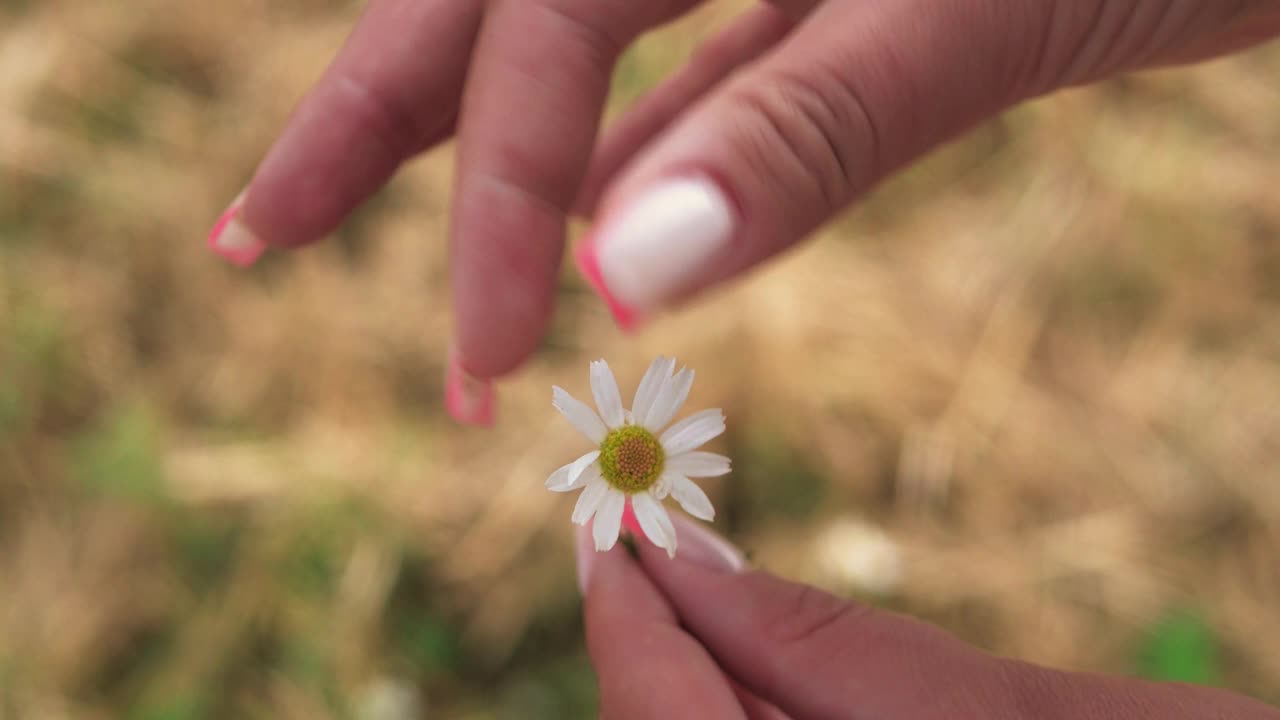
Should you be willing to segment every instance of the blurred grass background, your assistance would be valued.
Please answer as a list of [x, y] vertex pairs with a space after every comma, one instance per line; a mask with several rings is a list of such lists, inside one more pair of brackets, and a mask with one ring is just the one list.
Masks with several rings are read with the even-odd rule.
[[[240, 272], [205, 251], [203, 232], [245, 181], [294, 103], [340, 43], [360, 7], [345, 0], [246, 2], [0, 0], [0, 718], [594, 718], [594, 680], [583, 652], [567, 522], [572, 500], [543, 491], [542, 479], [581, 447], [548, 404], [552, 382], [585, 394], [587, 360], [604, 355], [631, 388], [653, 355], [672, 352], [700, 371], [691, 404], [726, 408], [735, 473], [709, 484], [723, 530], [778, 573], [924, 617], [987, 649], [1057, 666], [1219, 684], [1280, 702], [1280, 260], [1280, 52], [1273, 47], [1189, 71], [1141, 75], [1018, 108], [890, 182], [800, 252], [632, 338], [623, 338], [572, 272], [566, 272], [556, 328], [542, 355], [504, 386], [500, 423], [491, 434], [456, 428], [442, 416], [439, 384], [449, 327], [443, 242], [452, 157], [445, 148], [412, 165], [329, 243]], [[618, 108], [680, 63], [699, 38], [742, 5], [719, 3], [645, 40], [618, 70]]]

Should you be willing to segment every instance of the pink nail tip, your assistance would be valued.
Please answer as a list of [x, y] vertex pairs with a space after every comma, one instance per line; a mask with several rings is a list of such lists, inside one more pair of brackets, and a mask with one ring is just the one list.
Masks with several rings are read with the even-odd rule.
[[496, 400], [492, 382], [476, 379], [462, 369], [456, 358], [451, 358], [447, 372], [445, 394], [445, 406], [451, 417], [459, 423], [476, 426], [489, 427], [494, 424]]
[[624, 331], [629, 332], [636, 330], [643, 323], [643, 319], [638, 311], [617, 299], [606, 287], [592, 243], [588, 240], [578, 246], [575, 252], [575, 262], [579, 271], [593, 289], [605, 302], [619, 327]]
[[237, 218], [240, 208], [239, 204], [233, 204], [218, 219], [208, 237], [208, 245], [211, 250], [231, 263], [240, 267], [247, 267], [256, 262], [266, 249], [266, 244], [251, 233]]
[[622, 526], [628, 530], [634, 535], [638, 537], [644, 537], [643, 531], [634, 512], [631, 501], [629, 499], [624, 508], [622, 519]]

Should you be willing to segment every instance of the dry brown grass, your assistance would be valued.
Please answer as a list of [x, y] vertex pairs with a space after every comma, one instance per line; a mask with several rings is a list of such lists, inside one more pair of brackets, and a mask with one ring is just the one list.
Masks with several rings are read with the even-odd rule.
[[[499, 428], [478, 434], [448, 424], [439, 410], [439, 378], [449, 326], [441, 243], [452, 161], [447, 149], [413, 165], [338, 240], [297, 255], [270, 257], [250, 273], [223, 266], [201, 244], [203, 229], [241, 184], [306, 85], [344, 36], [356, 8], [340, 3], [0, 2], [0, 717], [344, 717], [387, 678], [418, 687], [439, 717], [589, 714], [589, 681], [578, 653], [566, 499], [542, 491], [541, 479], [577, 448], [573, 433], [553, 418], [548, 385], [583, 390], [587, 359], [606, 356], [630, 385], [655, 353], [674, 353], [699, 370], [697, 405], [724, 405], [732, 428], [725, 445], [737, 469], [711, 490], [724, 508], [721, 525], [768, 567], [833, 589], [850, 590], [817, 562], [816, 548], [830, 523], [854, 516], [883, 528], [903, 549], [904, 579], [886, 603], [938, 621], [981, 646], [1060, 667], [1131, 673], [1145, 633], [1176, 609], [1201, 611], [1221, 646], [1221, 683], [1280, 701], [1280, 53], [1270, 49], [1182, 73], [1146, 75], [1025, 107], [904, 174], [807, 247], [734, 287], [627, 339], [613, 329], [604, 310], [567, 273], [555, 334], [545, 352], [505, 386]], [[624, 97], [666, 70], [728, 7], [702, 13], [634, 52], [619, 78]], [[429, 660], [397, 646], [401, 634], [425, 632]], [[555, 699], [588, 688], [585, 706]], [[539, 666], [565, 666], [569, 682]]]

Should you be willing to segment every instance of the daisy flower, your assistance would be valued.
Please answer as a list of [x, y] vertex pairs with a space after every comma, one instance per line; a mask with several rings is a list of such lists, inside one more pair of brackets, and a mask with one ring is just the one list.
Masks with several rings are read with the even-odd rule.
[[590, 380], [597, 412], [559, 387], [553, 387], [553, 404], [596, 448], [557, 470], [546, 480], [546, 487], [558, 493], [582, 489], [571, 518], [582, 526], [594, 517], [593, 536], [597, 551], [609, 550], [616, 544], [628, 500], [641, 530], [656, 545], [674, 557], [677, 542], [674, 527], [661, 501], [670, 494], [690, 515], [710, 522], [715, 512], [705, 492], [689, 478], [720, 476], [730, 472], [730, 458], [696, 449], [725, 431], [725, 420], [720, 408], [703, 410], [667, 427], [688, 396], [695, 373], [686, 367], [675, 373], [675, 358], [659, 357], [652, 363], [639, 385], [630, 410], [624, 408], [615, 378], [604, 359], [590, 363]]

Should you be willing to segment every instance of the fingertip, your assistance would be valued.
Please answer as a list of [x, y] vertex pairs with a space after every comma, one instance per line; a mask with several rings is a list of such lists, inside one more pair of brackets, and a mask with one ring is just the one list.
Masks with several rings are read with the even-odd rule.
[[683, 630], [667, 600], [624, 547], [602, 552], [595, 551], [590, 524], [577, 528], [575, 537], [580, 587], [585, 588], [583, 606], [586, 644], [598, 681], [602, 716], [609, 717], [689, 717], [742, 718], [741, 708], [724, 675], [705, 648]]
[[589, 522], [574, 526], [575, 556], [578, 586], [582, 597], [586, 596], [592, 570], [594, 566], [597, 554], [595, 550], [591, 527]]
[[708, 525], [697, 521], [678, 511], [669, 512], [679, 543], [677, 551], [673, 554], [656, 546], [643, 548], [640, 552], [640, 560], [646, 569], [652, 571], [651, 577], [661, 584], [679, 581], [669, 573], [679, 573], [682, 578], [690, 577], [694, 574], [704, 575], [739, 574], [749, 569], [746, 557], [742, 551]]
[[607, 304], [623, 331], [635, 331], [646, 315], [670, 308], [705, 286], [717, 274], [725, 274], [734, 262], [734, 240], [740, 223], [738, 214], [728, 192], [706, 173], [678, 175], [652, 182], [636, 196], [605, 212], [596, 228], [574, 254], [580, 272]]
[[446, 371], [445, 386], [445, 407], [450, 416], [461, 424], [482, 427], [492, 427], [495, 421], [496, 409], [496, 394], [491, 380], [482, 380], [473, 376], [464, 369], [457, 353], [451, 351]]
[[604, 620], [606, 625], [612, 625], [620, 618], [631, 616], [640, 618], [669, 619], [674, 617], [662, 596], [641, 569], [636, 559], [632, 557], [631, 544], [623, 537], [607, 549], [598, 549], [593, 536], [594, 520], [575, 527], [575, 557], [579, 586], [584, 598], [595, 598], [587, 602], [587, 616], [594, 621]]
[[255, 263], [265, 250], [267, 246], [241, 219], [243, 192], [228, 207], [216, 221], [207, 238], [207, 245], [213, 252], [234, 265], [241, 267], [248, 267]]
[[748, 564], [745, 554], [730, 541], [715, 531], [711, 525], [695, 521], [682, 513], [672, 513], [673, 523], [677, 528], [682, 542], [680, 558], [685, 561], [715, 572], [734, 574], [747, 570]]
[[619, 328], [626, 333], [634, 333], [645, 323], [640, 311], [622, 302], [608, 288], [602, 275], [593, 239], [588, 239], [579, 245], [574, 254], [575, 265], [588, 284], [605, 303]]
[[622, 526], [636, 537], [645, 537], [642, 529], [632, 507], [632, 504], [629, 499], [624, 508], [622, 519]]

